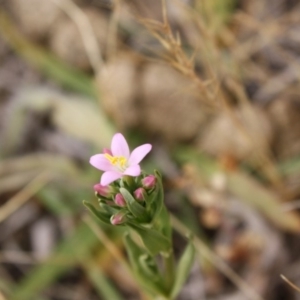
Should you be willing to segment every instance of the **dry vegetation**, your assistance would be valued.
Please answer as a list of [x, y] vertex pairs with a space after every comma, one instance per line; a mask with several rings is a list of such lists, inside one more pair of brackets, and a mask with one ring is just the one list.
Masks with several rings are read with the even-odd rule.
[[0, 5], [0, 290], [0, 300], [39, 300], [148, 299], [136, 282], [128, 267], [122, 243], [122, 229], [99, 226], [82, 207], [82, 200], [93, 198], [92, 185], [99, 180], [99, 174], [88, 165], [88, 157], [108, 145], [113, 132], [120, 131], [127, 135], [132, 147], [142, 141], [154, 143], [154, 149], [145, 166], [149, 171], [157, 167], [164, 174], [167, 205], [172, 213], [176, 254], [182, 251], [182, 238], [189, 229], [193, 231], [198, 256], [189, 279], [178, 299], [187, 300], [240, 300], [249, 299], [296, 300], [300, 298], [297, 288], [300, 284], [300, 199], [300, 5], [298, 0], [75, 0], [1, 0]]

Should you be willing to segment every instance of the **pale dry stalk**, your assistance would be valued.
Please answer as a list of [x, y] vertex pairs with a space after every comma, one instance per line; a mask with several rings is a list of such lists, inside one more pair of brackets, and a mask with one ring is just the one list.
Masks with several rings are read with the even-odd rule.
[[116, 55], [117, 51], [117, 34], [118, 24], [120, 12], [121, 7], [119, 6], [121, 5], [120, 0], [114, 0], [113, 11], [110, 18], [109, 26], [108, 31], [107, 46], [106, 53], [108, 57], [108, 60], [112, 58]]
[[164, 19], [163, 23], [153, 20], [138, 18], [139, 22], [144, 25], [151, 34], [158, 39], [161, 44], [167, 52], [167, 55], [163, 55], [163, 57], [167, 62], [184, 75], [191, 79], [196, 85], [202, 93], [202, 100], [204, 104], [211, 108], [217, 109], [216, 97], [207, 87], [213, 81], [203, 81], [195, 72], [194, 63], [194, 59], [195, 55], [193, 54], [191, 58], [187, 57], [186, 53], [183, 51], [179, 34], [175, 36], [172, 31], [169, 23], [164, 13]]
[[283, 275], [280, 275], [283, 280], [287, 283], [294, 289], [298, 292], [300, 293], [300, 288], [293, 283]]
[[71, 18], [78, 28], [81, 36], [86, 53], [95, 74], [97, 74], [101, 67], [102, 67], [103, 63], [100, 47], [99, 47], [95, 33], [90, 21], [86, 15], [73, 1], [69, 0], [51, 0], [58, 6]]

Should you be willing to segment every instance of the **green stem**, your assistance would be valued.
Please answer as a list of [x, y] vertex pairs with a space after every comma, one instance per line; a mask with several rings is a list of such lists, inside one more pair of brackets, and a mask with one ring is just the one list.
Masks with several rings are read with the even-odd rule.
[[171, 291], [172, 287], [174, 283], [175, 267], [174, 262], [174, 258], [173, 251], [171, 248], [170, 251], [167, 253], [162, 255], [163, 257], [164, 263], [165, 279], [166, 287], [168, 292]]
[[129, 187], [133, 186], [134, 181], [132, 176], [125, 175], [127, 176], [123, 176], [123, 181], [126, 182]]
[[158, 296], [157, 296], [153, 299], [156, 300], [173, 300], [171, 299], [170, 298], [165, 296], [160, 295]]

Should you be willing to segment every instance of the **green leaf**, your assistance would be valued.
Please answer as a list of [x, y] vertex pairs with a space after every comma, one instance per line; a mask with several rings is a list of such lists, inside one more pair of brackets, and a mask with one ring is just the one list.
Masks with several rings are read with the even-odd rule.
[[137, 278], [136, 278], [144, 288], [146, 288], [148, 291], [154, 295], [161, 294], [165, 294], [165, 293], [161, 284], [162, 281], [153, 280], [153, 275], [149, 274], [149, 270], [145, 270], [144, 266], [141, 265], [141, 257], [143, 258], [146, 254], [148, 258], [149, 256], [144, 252], [145, 251], [135, 244], [128, 233], [127, 232], [124, 236], [124, 241], [130, 262], [131, 265]]
[[95, 217], [96, 217], [101, 221], [107, 224], [110, 224], [111, 226], [110, 218], [111, 216], [107, 213], [98, 211], [92, 204], [84, 200], [83, 203], [92, 213]]
[[42, 201], [53, 214], [61, 216], [71, 215], [78, 208], [74, 205], [69, 205], [64, 201], [63, 200], [63, 196], [59, 189], [57, 187], [53, 188], [50, 184], [48, 185], [38, 192], [38, 196], [42, 198]]
[[154, 228], [161, 232], [169, 239], [171, 239], [172, 233], [172, 228], [170, 222], [169, 214], [164, 204], [164, 192], [162, 182], [162, 178], [159, 172], [155, 170], [154, 172], [157, 179], [157, 184], [153, 192], [150, 196], [147, 204], [149, 208], [148, 209], [153, 212], [152, 213], [152, 224]]
[[111, 215], [115, 214], [119, 212], [119, 209], [117, 209], [111, 206], [106, 204], [107, 203], [100, 202], [99, 205], [100, 207], [104, 209], [104, 210], [107, 214]]
[[137, 202], [129, 192], [128, 190], [124, 188], [120, 188], [120, 191], [124, 198], [127, 204], [127, 206], [129, 210], [133, 215], [135, 217], [140, 221], [146, 223], [150, 221], [149, 215], [148, 215], [146, 210], [141, 204]]
[[145, 253], [139, 257], [139, 263], [140, 267], [145, 275], [146, 275], [150, 278], [155, 282], [161, 282], [162, 280], [162, 279], [156, 264], [153, 258], [154, 257], [152, 257]]
[[163, 252], [167, 252], [170, 250], [171, 246], [171, 241], [168, 239], [166, 237], [156, 230], [150, 228], [146, 228], [134, 223], [128, 221], [127, 225], [132, 229], [139, 235], [142, 240], [145, 247], [151, 255], [155, 256], [157, 254]]
[[161, 174], [157, 171], [155, 170], [154, 172], [157, 179], [157, 184], [155, 188], [153, 193], [150, 195], [149, 204], [151, 206], [150, 208], [152, 211], [152, 220], [154, 223], [156, 219], [160, 213], [162, 208], [164, 204], [164, 192], [162, 183], [162, 179]]
[[128, 231], [127, 233], [124, 234], [124, 243], [125, 243], [128, 254], [129, 259], [134, 271], [137, 272], [139, 271], [140, 267], [138, 258], [144, 254], [145, 253], [142, 248], [141, 248], [135, 244], [129, 235]]
[[153, 228], [162, 233], [166, 238], [171, 240], [172, 238], [172, 227], [170, 221], [169, 213], [165, 206], [163, 205], [162, 209], [160, 210], [160, 214], [157, 216], [155, 221], [153, 224]]
[[171, 291], [171, 299], [173, 299], [177, 296], [185, 282], [188, 277], [191, 268], [194, 260], [194, 256], [195, 250], [192, 241], [190, 240], [188, 245], [187, 245], [185, 250], [181, 257], [177, 267], [175, 281]]

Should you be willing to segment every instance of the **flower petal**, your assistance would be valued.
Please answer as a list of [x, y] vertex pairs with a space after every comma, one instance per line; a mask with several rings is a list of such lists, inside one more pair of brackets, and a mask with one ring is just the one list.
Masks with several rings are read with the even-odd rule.
[[106, 186], [113, 182], [114, 181], [122, 177], [122, 174], [118, 172], [112, 171], [106, 171], [108, 172], [104, 172], [101, 177], [100, 184], [104, 186]]
[[118, 133], [113, 136], [111, 145], [111, 149], [113, 156], [124, 156], [125, 158], [129, 158], [130, 152], [128, 144], [126, 140], [122, 134], [120, 133]]
[[144, 157], [151, 151], [152, 147], [152, 145], [150, 144], [144, 144], [134, 149], [131, 154], [129, 160], [129, 165], [135, 165], [139, 164]]
[[141, 172], [140, 166], [138, 165], [134, 165], [129, 167], [128, 167], [123, 174], [126, 175], [135, 176], [139, 176]]
[[97, 155], [93, 155], [90, 159], [90, 164], [96, 168], [102, 171], [112, 171], [114, 167], [111, 164], [108, 160], [103, 154], [95, 154]]

